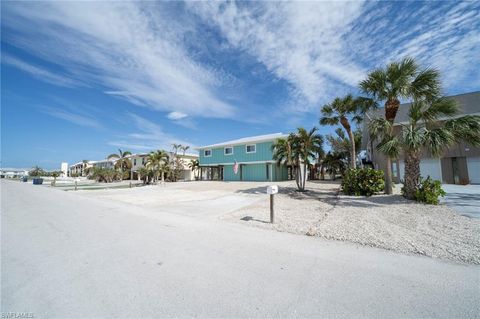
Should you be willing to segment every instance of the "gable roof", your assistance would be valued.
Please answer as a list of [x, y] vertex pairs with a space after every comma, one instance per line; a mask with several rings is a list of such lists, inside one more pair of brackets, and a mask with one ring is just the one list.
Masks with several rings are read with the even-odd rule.
[[255, 143], [271, 141], [276, 140], [281, 138], [285, 138], [289, 135], [288, 134], [278, 133], [272, 133], [274, 134], [269, 134], [250, 137], [247, 137], [229, 141], [219, 143], [200, 147], [196, 148], [195, 149], [199, 150], [209, 148], [214, 148], [226, 146], [232, 146], [246, 144], [251, 143]]

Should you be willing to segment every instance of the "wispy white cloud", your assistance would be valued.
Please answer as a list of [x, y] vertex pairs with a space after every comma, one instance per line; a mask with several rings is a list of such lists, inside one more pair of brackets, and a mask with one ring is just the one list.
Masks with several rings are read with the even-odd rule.
[[184, 113], [180, 112], [172, 112], [168, 114], [167, 117], [172, 120], [180, 120], [186, 118], [188, 115]]
[[188, 7], [210, 25], [218, 29], [231, 47], [246, 52], [263, 64], [277, 77], [291, 83], [290, 100], [286, 103], [287, 111], [318, 112], [318, 106], [335, 96], [358, 90], [358, 82], [363, 79], [369, 69], [375, 68], [408, 55], [417, 58], [423, 65], [438, 68], [444, 76], [444, 85], [451, 91], [462, 91], [480, 88], [480, 72], [474, 66], [478, 65], [480, 53], [480, 5], [476, 2], [321, 2], [264, 2], [260, 3], [230, 2], [191, 2]]
[[181, 43], [183, 26], [164, 13], [160, 4], [127, 2], [57, 2], [35, 3], [10, 3], [3, 8], [2, 23], [10, 29], [5, 38], [10, 43], [55, 64], [60, 65], [78, 78], [93, 84], [103, 86], [105, 91], [160, 111], [178, 112], [192, 116], [221, 117], [231, 117], [235, 108], [223, 100], [219, 93], [223, 80], [223, 74], [192, 59]]
[[216, 26], [233, 47], [248, 52], [278, 77], [289, 82], [293, 88], [290, 95], [297, 110], [308, 111], [318, 107], [318, 102], [337, 93], [339, 87], [355, 86], [364, 74], [364, 69], [351, 59], [344, 50], [343, 36], [350, 31], [352, 22], [362, 13], [362, 2], [265, 2], [252, 5], [233, 2], [198, 2], [190, 4], [189, 8], [210, 24]]
[[108, 144], [116, 147], [125, 148], [130, 150], [149, 151], [160, 149], [170, 150], [173, 143], [188, 145], [193, 148], [192, 143], [174, 136], [165, 132], [164, 131], [161, 126], [136, 114], [128, 113], [127, 116], [131, 127], [135, 132], [126, 133], [118, 137], [118, 139], [111, 141]]
[[60, 75], [38, 66], [33, 65], [7, 54], [2, 54], [2, 63], [15, 67], [41, 80], [55, 85], [67, 87], [73, 87], [81, 84], [66, 76]]
[[88, 127], [95, 128], [102, 128], [101, 123], [94, 118], [62, 109], [58, 108], [50, 107], [45, 107], [41, 110], [45, 113], [49, 115], [69, 122], [75, 124]]

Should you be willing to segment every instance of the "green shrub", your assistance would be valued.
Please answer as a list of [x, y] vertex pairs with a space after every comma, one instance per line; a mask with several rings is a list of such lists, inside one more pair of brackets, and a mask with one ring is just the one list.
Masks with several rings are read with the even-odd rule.
[[419, 185], [418, 189], [415, 193], [415, 199], [420, 202], [423, 202], [429, 204], [438, 205], [440, 196], [445, 197], [446, 193], [441, 187], [441, 182], [437, 180], [432, 180], [429, 175], [426, 179], [422, 179]]
[[375, 170], [371, 168], [359, 168], [355, 169], [348, 169], [344, 174], [341, 186], [342, 192], [347, 195], [364, 196], [370, 196], [376, 193], [381, 192], [384, 188], [384, 175], [383, 171], [379, 170]]

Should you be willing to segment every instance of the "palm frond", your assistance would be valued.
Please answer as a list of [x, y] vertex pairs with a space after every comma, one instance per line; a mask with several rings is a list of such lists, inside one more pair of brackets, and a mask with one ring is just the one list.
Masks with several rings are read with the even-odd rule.
[[392, 124], [388, 121], [383, 118], [375, 118], [369, 122], [368, 127], [369, 133], [372, 139], [376, 139], [378, 138], [382, 139], [384, 135], [391, 131], [392, 127]]
[[392, 158], [396, 158], [399, 154], [401, 149], [401, 145], [400, 140], [396, 137], [390, 137], [384, 139], [377, 145], [377, 149], [384, 154]]
[[467, 115], [462, 117], [454, 119], [448, 120], [445, 123], [445, 129], [449, 130], [457, 141], [461, 140], [465, 141], [473, 146], [480, 146], [480, 116], [474, 115]]
[[452, 145], [455, 141], [455, 137], [452, 131], [446, 127], [442, 127], [440, 128], [436, 128], [431, 130], [427, 130], [424, 134], [424, 144], [431, 153], [435, 156], [439, 156], [443, 150]]
[[453, 116], [458, 113], [458, 104], [452, 99], [441, 97], [443, 98], [435, 99], [433, 102], [429, 103], [429, 105], [426, 109], [421, 115], [422, 119], [427, 122], [437, 121], [439, 117], [449, 117]]
[[418, 99], [426, 99], [427, 101], [431, 101], [439, 96], [441, 92], [440, 74], [438, 70], [430, 68], [425, 69], [420, 71], [412, 82], [408, 94]]

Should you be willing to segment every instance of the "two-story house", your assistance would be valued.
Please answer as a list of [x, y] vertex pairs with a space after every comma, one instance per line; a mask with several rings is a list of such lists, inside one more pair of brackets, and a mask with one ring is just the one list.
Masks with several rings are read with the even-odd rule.
[[244, 181], [276, 181], [287, 180], [288, 176], [288, 171], [286, 165], [277, 165], [273, 157], [272, 144], [280, 138], [286, 138], [288, 135], [280, 133], [271, 134], [239, 139], [201, 147], [197, 148], [199, 151], [199, 156], [200, 176], [202, 180]]

